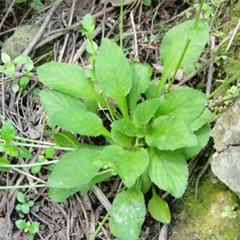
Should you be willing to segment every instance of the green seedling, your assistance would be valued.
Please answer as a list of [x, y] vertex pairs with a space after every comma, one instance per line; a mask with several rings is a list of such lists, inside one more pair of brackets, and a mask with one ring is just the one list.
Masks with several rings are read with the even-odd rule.
[[[1, 72], [3, 73], [8, 77], [10, 77], [14, 79], [20, 79], [17, 81], [18, 82], [13, 84], [12, 89], [14, 92], [18, 92], [20, 88], [24, 88], [28, 86], [30, 79], [31, 76], [33, 76], [32, 70], [34, 65], [33, 66], [33, 62], [29, 56], [23, 55], [18, 56], [17, 58], [12, 61], [10, 57], [7, 54], [3, 53], [1, 55], [1, 59], [4, 64], [5, 65], [0, 65], [0, 74]], [[16, 75], [15, 74], [15, 70], [17, 65], [21, 65], [25, 68], [24, 69], [20, 78]]]
[[34, 238], [34, 234], [39, 232], [39, 223], [35, 221], [32, 223], [28, 221], [20, 219], [15, 222], [15, 223], [18, 229], [22, 230], [26, 233], [30, 233], [32, 235], [27, 239], [29, 240], [33, 240]]
[[19, 203], [19, 204], [16, 205], [16, 210], [21, 211], [26, 214], [28, 214], [30, 210], [30, 208], [34, 205], [34, 201], [30, 200], [25, 198], [24, 194], [22, 192], [18, 192], [17, 195], [17, 199]]
[[[94, 57], [91, 59], [92, 69], [85, 70], [78, 66], [71, 64], [53, 62], [44, 64], [37, 69], [39, 80], [52, 89], [40, 91], [41, 101], [47, 113], [51, 123], [64, 129], [63, 133], [54, 138], [58, 146], [75, 148], [77, 150], [66, 153], [54, 167], [46, 185], [50, 188], [50, 197], [56, 201], [63, 201], [68, 197], [78, 191], [85, 195], [92, 185], [107, 179], [116, 174], [120, 176], [125, 187], [114, 199], [110, 213], [110, 228], [112, 232], [118, 239], [129, 240], [136, 240], [141, 232], [141, 228], [145, 219], [146, 211], [144, 195], [152, 186], [152, 197], [148, 204], [148, 210], [154, 219], [164, 223], [170, 223], [171, 215], [167, 202], [157, 194], [156, 188], [162, 189], [177, 198], [183, 197], [188, 181], [188, 167], [187, 160], [196, 155], [205, 146], [209, 139], [210, 129], [206, 124], [212, 117], [210, 111], [205, 107], [206, 95], [196, 90], [189, 88], [180, 88], [171, 92], [171, 87], [178, 69], [196, 63], [208, 40], [208, 25], [206, 21], [199, 19], [199, 14], [197, 19], [185, 22], [169, 30], [163, 40], [160, 53], [164, 69], [161, 79], [151, 81], [152, 70], [149, 65], [136, 62], [129, 63], [120, 46], [108, 39], [104, 39], [100, 47], [91, 52]], [[106, 146], [96, 146], [78, 143], [76, 134], [94, 137], [101, 136], [105, 137]], [[93, 18], [88, 15], [83, 20], [83, 31], [90, 42], [94, 26]], [[110, 122], [109, 127], [104, 123], [96, 109], [100, 105], [104, 107], [104, 113]], [[169, 83], [170, 87], [165, 90], [165, 84], [173, 71], [173, 76]], [[144, 95], [145, 101], [138, 101]]]
[[[2, 127], [0, 133], [1, 138], [0, 145], [0, 152], [4, 154], [1, 158], [0, 156], [0, 163], [9, 164], [10, 164], [9, 160], [9, 157], [14, 157], [18, 158], [20, 156], [26, 159], [28, 159], [32, 158], [32, 154], [29, 151], [29, 150], [24, 147], [17, 147], [17, 146], [13, 144], [13, 141], [16, 136], [16, 131], [10, 121], [6, 121]], [[5, 168], [0, 168], [0, 170], [8, 170]]]

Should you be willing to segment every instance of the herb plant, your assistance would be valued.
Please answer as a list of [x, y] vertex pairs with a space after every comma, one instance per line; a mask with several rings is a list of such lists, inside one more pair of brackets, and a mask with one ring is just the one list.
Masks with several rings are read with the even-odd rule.
[[15, 223], [18, 228], [18, 229], [23, 230], [24, 230], [25, 233], [29, 233], [32, 235], [27, 239], [29, 240], [33, 240], [34, 238], [34, 234], [39, 232], [39, 223], [34, 221], [34, 222], [30, 223], [32, 222], [28, 221], [20, 219], [15, 222]]
[[[167, 202], [158, 196], [155, 187], [163, 190], [178, 198], [182, 196], [186, 188], [188, 179], [188, 169], [187, 160], [197, 154], [206, 144], [209, 138], [210, 129], [206, 124], [211, 118], [211, 114], [205, 106], [206, 95], [198, 91], [190, 88], [181, 88], [171, 91], [171, 87], [178, 69], [189, 65], [197, 61], [208, 39], [208, 25], [204, 20], [196, 19], [185, 22], [169, 30], [162, 42], [160, 53], [164, 69], [161, 79], [150, 81], [153, 69], [147, 64], [142, 64], [138, 62], [128, 62], [121, 48], [115, 43], [108, 39], [104, 39], [100, 47], [96, 47], [92, 40], [91, 36], [94, 29], [94, 22], [89, 15], [83, 20], [83, 31], [87, 38], [89, 51], [92, 55], [90, 69], [84, 69], [72, 64], [51, 62], [38, 67], [37, 71], [39, 79], [42, 83], [51, 88], [40, 92], [41, 101], [50, 119], [51, 123], [64, 129], [64, 133], [59, 133], [55, 139], [58, 145], [76, 149], [65, 154], [54, 167], [47, 184], [50, 189], [50, 197], [56, 201], [62, 201], [79, 190], [85, 195], [93, 184], [107, 179], [116, 174], [120, 176], [125, 187], [114, 199], [110, 213], [110, 229], [117, 238], [125, 240], [134, 240], [138, 238], [146, 213], [144, 194], [152, 187], [152, 197], [148, 204], [148, 209], [153, 218], [164, 223], [169, 223], [171, 218]], [[96, 137], [102, 135], [107, 143], [103, 146], [96, 146], [85, 144], [80, 144], [74, 134]], [[97, 106], [102, 106], [107, 122], [101, 119]], [[174, 73], [166, 90], [165, 84], [173, 71]]]
[[30, 200], [25, 198], [23, 193], [22, 192], [18, 192], [17, 195], [17, 199], [19, 203], [16, 206], [16, 210], [21, 211], [26, 214], [28, 214], [30, 210], [30, 208], [34, 205], [34, 201]]

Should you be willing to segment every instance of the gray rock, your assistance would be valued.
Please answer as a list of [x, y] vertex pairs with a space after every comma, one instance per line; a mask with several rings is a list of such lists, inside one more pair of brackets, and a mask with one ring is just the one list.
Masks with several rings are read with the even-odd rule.
[[240, 157], [240, 146], [236, 146], [234, 147], [230, 147], [228, 148], [224, 151], [220, 153], [216, 152], [213, 156], [211, 160], [211, 168], [213, 173], [224, 183], [233, 191], [239, 196], [240, 196], [240, 163], [239, 165]]
[[233, 191], [237, 193], [240, 198], [240, 163], [239, 165], [240, 157], [240, 101], [235, 103], [235, 104], [219, 117], [214, 128], [213, 129], [211, 134], [214, 139], [214, 146], [217, 151], [212, 157], [210, 162], [212, 171], [215, 175]]
[[211, 135], [214, 139], [214, 145], [215, 149], [219, 152], [224, 150], [225, 149], [229, 146], [236, 145], [240, 145], [240, 101], [239, 101], [235, 103], [235, 104], [219, 117], [215, 126], [212, 131]]
[[13, 59], [21, 54], [24, 49], [25, 49], [32, 39], [39, 29], [39, 25], [35, 25], [26, 25], [21, 27], [17, 29], [11, 37], [4, 42], [2, 48], [2, 52], [6, 53], [7, 54]]

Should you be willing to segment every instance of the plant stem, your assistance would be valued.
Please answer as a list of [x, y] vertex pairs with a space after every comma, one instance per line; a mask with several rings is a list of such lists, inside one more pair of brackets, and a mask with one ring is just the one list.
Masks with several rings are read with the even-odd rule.
[[94, 233], [91, 237], [90, 240], [95, 240], [96, 237], [99, 232], [104, 224], [108, 218], [110, 214], [110, 211], [108, 212], [107, 213], [103, 219]]
[[37, 185], [26, 185], [12, 186], [0, 186], [0, 190], [17, 189], [32, 188], [38, 188], [47, 187], [47, 185], [45, 184], [39, 184]]
[[60, 160], [55, 160], [51, 161], [39, 162], [34, 163], [24, 164], [6, 164], [0, 163], [0, 167], [9, 168], [19, 168], [30, 167], [41, 166], [54, 164], [58, 162]]
[[194, 28], [196, 28], [198, 24], [201, 12], [202, 12], [203, 4], [204, 4], [204, 0], [201, 0], [198, 13], [197, 14], [196, 20], [195, 21]]
[[225, 81], [216, 89], [208, 96], [207, 95], [207, 99], [211, 99], [212, 98], [217, 94], [223, 90], [225, 88], [238, 79], [239, 76], [240, 78], [240, 70], [234, 73], [234, 74], [229, 80]]
[[180, 58], [176, 68], [173, 76], [171, 80], [167, 89], [167, 94], [171, 89], [172, 85], [175, 79], [177, 73], [181, 65], [185, 55], [189, 46], [191, 41], [190, 40], [189, 38], [186, 43], [183, 51]]
[[119, 3], [121, 3], [120, 10], [120, 46], [122, 50], [123, 48], [123, 10], [124, 0], [120, 0], [122, 1]]

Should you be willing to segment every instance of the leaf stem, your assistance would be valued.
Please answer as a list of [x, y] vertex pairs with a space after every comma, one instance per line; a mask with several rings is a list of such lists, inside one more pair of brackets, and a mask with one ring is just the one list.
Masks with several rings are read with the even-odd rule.
[[204, 4], [204, 0], [201, 0], [198, 13], [197, 14], [196, 20], [195, 21], [194, 28], [196, 28], [198, 24], [201, 12], [202, 12], [203, 4]]
[[0, 190], [17, 189], [32, 188], [38, 188], [47, 187], [47, 185], [45, 184], [39, 184], [37, 185], [26, 185], [12, 186], [0, 186]]
[[184, 49], [179, 60], [176, 68], [172, 78], [171, 79], [168, 87], [166, 92], [168, 93], [170, 91], [174, 81], [176, 77], [176, 75], [181, 65], [185, 55], [187, 51], [191, 41], [190, 39], [187, 39], [187, 41], [185, 45]]
[[121, 3], [120, 10], [120, 46], [122, 50], [123, 48], [123, 10], [124, 0], [120, 0], [122, 1], [119, 3]]
[[97, 235], [108, 218], [110, 214], [110, 211], [108, 212], [107, 213], [101, 222], [96, 230], [91, 237], [90, 240], [96, 240], [94, 239], [98, 236]]

